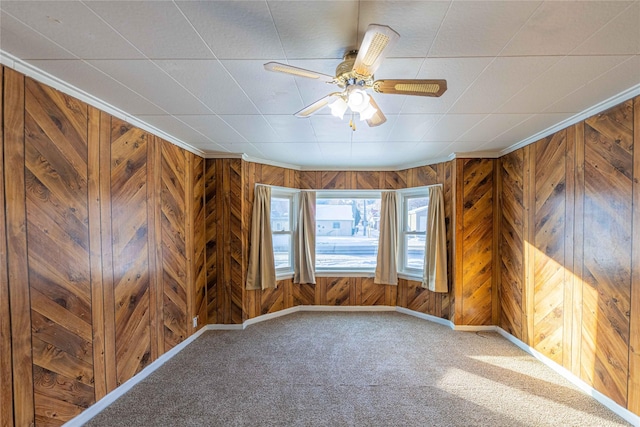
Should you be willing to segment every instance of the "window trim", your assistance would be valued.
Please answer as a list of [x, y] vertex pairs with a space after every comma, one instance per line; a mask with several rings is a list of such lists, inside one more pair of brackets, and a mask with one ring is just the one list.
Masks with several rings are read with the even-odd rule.
[[294, 233], [297, 222], [297, 204], [298, 204], [296, 195], [299, 193], [299, 189], [271, 186], [271, 200], [275, 198], [285, 199], [289, 199], [289, 231], [279, 231], [271, 230], [272, 238], [277, 235], [289, 235], [290, 244], [289, 249], [289, 265], [284, 267], [275, 268], [276, 274], [276, 279], [281, 280], [287, 278], [292, 277], [294, 273], [294, 250]]
[[400, 219], [399, 223], [398, 260], [398, 276], [404, 278], [414, 280], [422, 280], [424, 269], [411, 268], [406, 266], [408, 246], [406, 244], [406, 236], [415, 235], [424, 235], [426, 238], [426, 232], [415, 232], [405, 231], [408, 227], [408, 200], [414, 198], [429, 198], [429, 186], [422, 186], [420, 187], [414, 187], [406, 189], [397, 190], [401, 200]]

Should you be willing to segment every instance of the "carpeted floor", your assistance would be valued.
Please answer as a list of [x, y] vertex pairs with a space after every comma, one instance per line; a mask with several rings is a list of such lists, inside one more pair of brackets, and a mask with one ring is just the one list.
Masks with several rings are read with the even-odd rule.
[[398, 313], [323, 313], [301, 312], [253, 325], [242, 331], [209, 331], [89, 422], [86, 426], [474, 426], [627, 426], [623, 420], [535, 359], [495, 333], [455, 332], [444, 326]]

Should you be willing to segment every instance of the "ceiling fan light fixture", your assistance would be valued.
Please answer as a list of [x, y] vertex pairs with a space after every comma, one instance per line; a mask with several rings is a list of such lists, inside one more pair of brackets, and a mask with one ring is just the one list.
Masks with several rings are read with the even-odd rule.
[[349, 107], [347, 103], [340, 97], [339, 97], [332, 103], [329, 106], [331, 110], [331, 114], [336, 117], [343, 119], [345, 113]]
[[351, 110], [359, 113], [363, 111], [370, 105], [369, 102], [370, 97], [365, 90], [353, 87], [349, 87], [347, 91], [347, 103]]
[[378, 110], [370, 103], [368, 103], [366, 108], [359, 112], [360, 121], [365, 121], [370, 119], [375, 115]]

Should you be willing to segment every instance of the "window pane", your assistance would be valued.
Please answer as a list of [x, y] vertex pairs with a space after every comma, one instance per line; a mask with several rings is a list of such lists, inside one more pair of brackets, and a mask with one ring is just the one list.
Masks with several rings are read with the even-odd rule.
[[425, 235], [405, 235], [405, 246], [406, 250], [405, 263], [405, 268], [422, 270], [424, 267], [424, 260], [426, 239]]
[[318, 199], [316, 203], [316, 269], [374, 269], [376, 264], [379, 230], [380, 199], [341, 199], [334, 198], [330, 199]]
[[428, 203], [428, 197], [409, 197], [406, 199], [407, 207], [407, 215], [406, 222], [407, 226], [406, 231], [419, 231], [424, 232], [426, 230]]
[[271, 225], [272, 231], [290, 231], [290, 207], [291, 209], [290, 199], [286, 198], [271, 197]]
[[291, 234], [276, 234], [272, 236], [274, 253], [275, 265], [276, 269], [283, 268], [287, 268], [291, 266], [291, 261], [290, 257], [291, 249]]

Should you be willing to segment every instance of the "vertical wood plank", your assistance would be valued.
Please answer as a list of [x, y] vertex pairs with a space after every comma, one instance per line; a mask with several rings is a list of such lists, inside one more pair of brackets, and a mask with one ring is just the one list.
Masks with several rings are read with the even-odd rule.
[[5, 165], [12, 165], [3, 169], [4, 173], [6, 204], [5, 208], [7, 241], [7, 269], [9, 280], [9, 298], [11, 310], [11, 327], [15, 425], [20, 426], [31, 426], [34, 422], [34, 414], [31, 327], [27, 250], [24, 165], [25, 164], [24, 130], [25, 120], [25, 85], [24, 76], [6, 67], [4, 73], [4, 147]]
[[523, 258], [524, 276], [522, 299], [523, 316], [522, 323], [522, 328], [523, 342], [533, 347], [534, 327], [534, 293], [535, 289], [534, 278], [535, 275], [534, 266], [535, 216], [535, 177], [534, 158], [532, 144], [524, 148], [523, 201], [524, 212], [525, 214], [523, 225], [524, 254]]
[[455, 225], [453, 238], [454, 252], [453, 274], [454, 278], [453, 286], [454, 288], [454, 311], [452, 315], [453, 323], [457, 325], [463, 324], [463, 251], [463, 212], [464, 189], [463, 168], [463, 161], [460, 159], [455, 159], [453, 164], [454, 168], [452, 175], [453, 179], [452, 188], [454, 192], [453, 197], [453, 216], [455, 219]]
[[[9, 304], [9, 288], [7, 266], [7, 242], [5, 214], [5, 190], [4, 173], [0, 173], [0, 346], [3, 350], [0, 354], [0, 427], [14, 427], [13, 408], [13, 388], [12, 365], [11, 336], [11, 330]], [[4, 67], [0, 66], [0, 123], [4, 124], [3, 113], [3, 88], [4, 84], [3, 73]], [[0, 130], [0, 164], [4, 170], [6, 166], [4, 162], [4, 135]]]
[[88, 109], [87, 105], [31, 79], [25, 79], [25, 177], [29, 279], [31, 303], [34, 400], [36, 424], [58, 425], [81, 412], [95, 401], [93, 354], [91, 267], [88, 194]]
[[89, 106], [88, 126], [89, 124], [88, 139], [88, 201], [90, 257], [91, 291], [91, 300], [93, 339], [93, 354], [95, 401], [99, 400], [107, 394], [105, 359], [105, 339], [104, 298], [103, 279], [102, 250], [100, 204], [100, 111]]
[[584, 129], [584, 122], [574, 125], [575, 131], [575, 159], [574, 170], [575, 176], [574, 217], [575, 219], [573, 224], [574, 230], [573, 271], [573, 296], [571, 346], [572, 351], [571, 362], [571, 370], [575, 376], [580, 376], [582, 337], [583, 274], [584, 252], [584, 193], [585, 189], [584, 172], [585, 152]]
[[629, 375], [627, 408], [636, 414], [640, 414], [640, 228], [640, 105], [640, 97], [634, 99], [633, 113], [634, 111], [633, 128], [633, 196], [632, 249], [632, 277], [630, 321], [629, 364]]
[[102, 276], [104, 307], [105, 341], [105, 375], [107, 394], [117, 387], [116, 372], [116, 347], [115, 324], [115, 302], [113, 268], [113, 262], [111, 208], [111, 116], [101, 111], [100, 116], [100, 133], [99, 137], [100, 151], [99, 155], [101, 176], [100, 185], [101, 232], [103, 237], [101, 242], [102, 246]]
[[501, 228], [502, 196], [502, 183], [499, 160], [493, 160], [493, 181], [494, 185], [493, 190], [493, 223], [492, 266], [492, 282], [491, 286], [492, 292], [492, 325], [500, 325], [501, 310], [500, 297], [499, 293], [501, 288], [500, 259]]
[[150, 319], [151, 359], [155, 360], [164, 353], [164, 329], [162, 278], [162, 254], [161, 237], [162, 233], [161, 216], [161, 171], [162, 165], [160, 141], [159, 137], [152, 137], [148, 144], [148, 185], [147, 189], [148, 193], [148, 239], [149, 249]]
[[148, 207], [147, 193], [148, 175], [148, 154], [147, 145], [151, 138], [149, 134], [117, 118], [111, 118], [111, 220], [115, 311], [116, 363], [117, 385], [122, 384], [139, 372], [150, 363], [151, 355], [149, 276]]
[[194, 331], [192, 318], [195, 317], [196, 313], [194, 301], [195, 297], [195, 268], [193, 256], [195, 250], [194, 243], [194, 224], [193, 220], [194, 208], [194, 177], [193, 172], [194, 154], [185, 151], [185, 167], [184, 188], [185, 192], [184, 196], [185, 200], [185, 245], [186, 279], [186, 321], [187, 337], [193, 335]]
[[187, 258], [190, 252], [187, 247], [186, 240], [189, 233], [186, 228], [188, 213], [186, 197], [188, 192], [185, 180], [187, 169], [185, 150], [163, 140], [161, 144], [162, 156], [162, 238], [162, 270], [163, 306], [165, 351], [169, 350], [184, 340], [188, 335], [188, 328], [191, 323], [188, 319], [189, 308], [187, 303], [189, 296], [187, 277], [189, 273]]
[[205, 169], [204, 171], [205, 160], [199, 156], [193, 155], [193, 182], [190, 184], [193, 188], [193, 207], [192, 214], [193, 258], [192, 266], [193, 270], [193, 279], [194, 311], [192, 315], [198, 316], [198, 329], [208, 324], [207, 313], [207, 296], [206, 273], [206, 241], [205, 218], [205, 202], [204, 198], [205, 190]]
[[567, 128], [565, 159], [565, 210], [564, 261], [565, 276], [563, 314], [563, 353], [562, 364], [566, 369], [571, 370], [572, 362], [573, 309], [573, 301], [575, 284], [574, 263], [574, 241], [575, 235], [574, 231], [575, 213], [575, 161], [576, 139], [576, 125]]
[[207, 159], [205, 162], [204, 192], [205, 214], [205, 262], [206, 288], [207, 298], [206, 302], [207, 310], [207, 322], [213, 324], [218, 323], [218, 310], [217, 287], [218, 274], [217, 267], [218, 260], [217, 237], [217, 228], [216, 187], [216, 159]]

